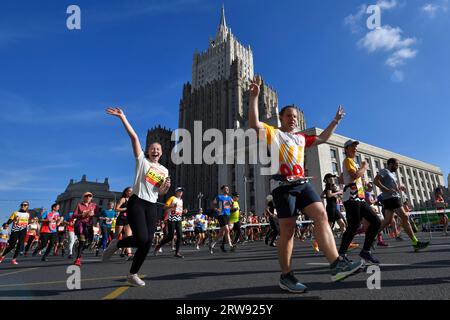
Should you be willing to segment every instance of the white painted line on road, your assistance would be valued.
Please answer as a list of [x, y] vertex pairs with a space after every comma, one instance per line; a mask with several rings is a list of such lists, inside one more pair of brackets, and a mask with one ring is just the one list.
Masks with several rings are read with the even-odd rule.
[[39, 268], [37, 267], [33, 268], [30, 268], [16, 271], [2, 274], [0, 274], [0, 277], [3, 276], [15, 274], [24, 272], [31, 271]]
[[[379, 266], [408, 266], [408, 264], [379, 264]], [[307, 265], [312, 265], [325, 266], [329, 266], [329, 263], [307, 263]]]
[[[8, 287], [27, 286], [43, 285], [56, 284], [66, 284], [68, 280], [62, 280], [60, 281], [41, 282], [29, 283], [10, 284], [4, 285], [0, 285], [0, 288]], [[96, 281], [107, 280], [126, 279], [126, 276], [112, 276], [114, 277], [95, 278], [85, 279], [81, 279], [81, 282]]]

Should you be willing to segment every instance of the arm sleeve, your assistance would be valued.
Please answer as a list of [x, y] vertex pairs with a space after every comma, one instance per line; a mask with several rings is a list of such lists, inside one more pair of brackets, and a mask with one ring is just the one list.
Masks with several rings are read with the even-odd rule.
[[16, 211], [12, 213], [7, 222], [8, 225], [12, 223], [10, 222], [13, 222], [15, 219], [17, 215], [17, 212]]
[[345, 170], [347, 170], [350, 174], [351, 172], [356, 173], [357, 169], [355, 165], [354, 161], [349, 158], [346, 158], [344, 161], [344, 166]]
[[271, 144], [275, 134], [275, 128], [263, 122], [260, 123], [263, 125], [265, 132], [265, 137], [267, 145], [269, 145]]
[[307, 148], [311, 147], [316, 140], [317, 140], [317, 136], [315, 135], [303, 135], [305, 139], [305, 147]]
[[166, 207], [167, 207], [171, 205], [175, 197], [173, 196], [171, 196], [166, 202]]

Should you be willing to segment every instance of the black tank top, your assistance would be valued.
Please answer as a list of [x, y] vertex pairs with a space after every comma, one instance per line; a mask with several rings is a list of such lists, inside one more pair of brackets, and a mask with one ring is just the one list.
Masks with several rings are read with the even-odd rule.
[[[326, 196], [327, 204], [327, 206], [333, 206], [335, 207], [337, 203], [337, 198], [335, 197], [330, 197]], [[332, 193], [337, 192], [333, 190], [332, 185], [333, 184], [326, 184], [325, 190], [326, 194], [328, 190], [332, 192]]]
[[[127, 198], [124, 203], [120, 206], [121, 209], [126, 208], [127, 208], [128, 200]], [[126, 211], [120, 211], [119, 217], [120, 216], [126, 216]]]

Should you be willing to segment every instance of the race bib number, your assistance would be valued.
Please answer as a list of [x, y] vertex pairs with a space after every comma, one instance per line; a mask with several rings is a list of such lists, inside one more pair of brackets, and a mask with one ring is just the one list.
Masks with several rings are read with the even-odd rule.
[[155, 167], [151, 167], [147, 173], [146, 172], [145, 181], [158, 188], [160, 188], [165, 179], [165, 175], [162, 171]]
[[23, 217], [19, 218], [17, 225], [20, 227], [26, 227], [28, 224], [28, 218], [26, 217]]
[[60, 226], [59, 228], [58, 226], [58, 231], [61, 232], [63, 232], [65, 230], [64, 226]]

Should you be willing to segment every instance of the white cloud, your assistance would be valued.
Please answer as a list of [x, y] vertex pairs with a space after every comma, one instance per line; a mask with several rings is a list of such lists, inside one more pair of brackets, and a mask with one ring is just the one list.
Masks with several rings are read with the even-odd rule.
[[377, 4], [381, 9], [388, 10], [395, 8], [399, 5], [398, 4], [397, 0], [379, 0], [377, 3]]
[[449, 4], [449, 0], [441, 0], [441, 1], [433, 3], [427, 3], [420, 8], [421, 11], [430, 18], [434, 18], [440, 12], [447, 12], [448, 10]]
[[[366, 15], [366, 13], [368, 6], [367, 4], [363, 4], [359, 6], [358, 10], [355, 14], [351, 14], [344, 18], [344, 24], [350, 26], [352, 33], [356, 33], [364, 29], [361, 23], [363, 19]], [[397, 0], [378, 0], [377, 5], [383, 10], [387, 11], [395, 8], [399, 6]]]
[[418, 51], [410, 48], [410, 47], [417, 42], [415, 38], [404, 38], [402, 35], [402, 30], [399, 28], [393, 28], [387, 25], [369, 32], [358, 43], [359, 47], [366, 49], [368, 53], [373, 53], [379, 51], [388, 52], [392, 52], [386, 61], [386, 64], [391, 67], [395, 68], [404, 64], [406, 60], [412, 59], [417, 55]]
[[363, 17], [366, 13], [367, 7], [368, 6], [364, 4], [359, 7], [359, 9], [357, 13], [348, 15], [344, 20], [344, 24], [349, 25], [353, 33], [357, 33], [358, 31], [362, 29], [359, 25], [359, 24]]
[[390, 66], [395, 68], [396, 67], [404, 64], [405, 60], [414, 58], [417, 54], [417, 50], [413, 50], [409, 48], [404, 48], [395, 52], [387, 59], [386, 64]]
[[370, 53], [381, 50], [386, 51], [408, 47], [415, 43], [417, 39], [411, 38], [402, 38], [402, 30], [399, 28], [393, 28], [387, 25], [377, 29], [375, 29], [367, 33], [358, 43], [359, 46], [364, 48]]

